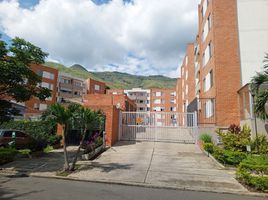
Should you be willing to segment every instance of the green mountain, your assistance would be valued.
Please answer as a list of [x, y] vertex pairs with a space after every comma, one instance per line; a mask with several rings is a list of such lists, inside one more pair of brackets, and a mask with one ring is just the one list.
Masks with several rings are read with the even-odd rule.
[[127, 73], [117, 72], [91, 72], [87, 71], [84, 67], [78, 64], [76, 64], [70, 67], [67, 67], [61, 64], [56, 63], [52, 62], [46, 62], [45, 65], [51, 67], [55, 68], [62, 72], [78, 77], [86, 79], [89, 78], [105, 82], [110, 88], [121, 89], [128, 89], [140, 87], [145, 89], [150, 88], [175, 88], [176, 83], [176, 79], [175, 78], [171, 78], [159, 75], [150, 76], [146, 76], [132, 75]]

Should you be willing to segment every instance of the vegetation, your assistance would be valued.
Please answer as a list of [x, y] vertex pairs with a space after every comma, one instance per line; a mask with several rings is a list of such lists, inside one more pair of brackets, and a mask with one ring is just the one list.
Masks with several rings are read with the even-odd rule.
[[216, 132], [221, 138], [224, 148], [224, 149], [232, 151], [246, 152], [246, 146], [250, 144], [250, 136], [251, 132], [250, 128], [246, 125], [245, 124], [242, 128], [242, 130], [240, 126], [233, 124], [228, 128], [227, 132], [225, 132], [219, 129]]
[[48, 138], [49, 139], [51, 135], [55, 135], [55, 122], [47, 121], [29, 121], [23, 120], [21, 121], [11, 121], [0, 124], [0, 128], [5, 129], [11, 129], [20, 130], [31, 136], [34, 140], [32, 144], [30, 144], [29, 148], [34, 151], [40, 151], [47, 146], [48, 142]]
[[247, 153], [243, 152], [228, 150], [223, 149], [219, 147], [214, 146], [213, 151], [213, 156], [219, 161], [225, 165], [232, 165], [236, 166], [243, 160], [247, 157]]
[[250, 86], [251, 89], [253, 94], [254, 94], [256, 99], [255, 102], [255, 108], [254, 108], [256, 116], [261, 119], [263, 120], [267, 120], [268, 118], [268, 116], [266, 112], [265, 111], [265, 104], [267, 103], [268, 99], [268, 75], [268, 54], [266, 54], [264, 62], [264, 67], [265, 71], [260, 73], [256, 73], [258, 74], [252, 78]]
[[204, 150], [211, 154], [215, 153], [214, 152], [214, 145], [211, 143], [205, 143], [204, 146]]
[[[87, 132], [95, 130], [103, 131], [105, 120], [104, 114], [100, 111], [93, 111], [89, 109], [83, 107], [77, 104], [71, 104], [66, 108], [58, 104], [54, 104], [49, 107], [43, 114], [42, 118], [49, 121], [53, 120], [62, 126], [63, 130], [63, 138], [64, 160], [64, 171], [73, 171], [75, 168], [76, 161]], [[69, 165], [68, 152], [67, 153], [66, 139], [67, 133], [72, 129], [81, 130], [82, 139], [76, 153], [71, 166]]]
[[208, 134], [205, 133], [200, 136], [201, 141], [203, 141], [205, 143], [212, 143], [212, 136]]
[[14, 160], [16, 155], [17, 155], [18, 151], [16, 149], [8, 148], [0, 148], [0, 165], [10, 162]]
[[253, 187], [258, 190], [261, 190], [265, 192], [268, 192], [268, 154], [264, 155], [258, 156], [260, 155], [249, 156], [240, 163], [236, 173], [239, 180], [245, 184], [246, 184]]
[[148, 88], [175, 88], [176, 83], [176, 79], [174, 79], [167, 77], [159, 75], [160, 76], [141, 76], [133, 75], [125, 73], [117, 72], [90, 72], [86, 71], [86, 69], [80, 65], [75, 65], [71, 67], [65, 67], [64, 65], [56, 63], [50, 62], [46, 62], [45, 65], [55, 68], [62, 72], [70, 74], [84, 79], [91, 78], [101, 81], [106, 82], [109, 87], [110, 88], [125, 89], [129, 89], [137, 87]]
[[19, 113], [18, 109], [13, 108], [11, 103], [7, 101], [7, 97], [11, 98], [19, 102], [24, 102], [28, 100], [32, 97], [36, 97], [43, 100], [51, 95], [49, 89], [39, 86], [39, 83], [41, 83], [41, 77], [31, 70], [30, 64], [40, 64], [44, 63], [44, 59], [48, 54], [43, 52], [40, 48], [22, 39], [18, 38], [14, 38], [9, 48], [4, 41], [0, 40], [0, 72], [1, 76], [0, 83], [0, 123], [4, 121], [9, 121], [14, 115], [18, 115]]

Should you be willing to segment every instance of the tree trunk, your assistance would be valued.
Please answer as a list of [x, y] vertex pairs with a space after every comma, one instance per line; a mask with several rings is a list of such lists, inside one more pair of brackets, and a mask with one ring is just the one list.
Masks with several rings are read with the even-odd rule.
[[85, 137], [87, 129], [85, 127], [83, 134], [82, 139], [76, 152], [75, 156], [73, 160], [73, 162], [71, 166], [71, 169], [69, 170], [74, 171], [75, 169], [75, 165], [77, 161], [78, 156], [80, 152], [81, 146], [83, 144]]
[[64, 157], [64, 171], [69, 171], [70, 167], [69, 165], [68, 156], [66, 142], [65, 138], [66, 138], [67, 127], [64, 125], [63, 126], [63, 141], [64, 145], [63, 143]]

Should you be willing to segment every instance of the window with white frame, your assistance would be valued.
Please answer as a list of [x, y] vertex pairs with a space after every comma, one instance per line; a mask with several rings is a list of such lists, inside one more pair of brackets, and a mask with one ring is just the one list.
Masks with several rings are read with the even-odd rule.
[[162, 96], [162, 92], [157, 92], [155, 93], [157, 97], [158, 97]]
[[208, 4], [208, 2], [209, 1], [205, 0], [204, 1], [202, 9], [202, 16], [204, 17], [205, 16]]
[[176, 104], [176, 99], [171, 99], [170, 102], [172, 104]]
[[211, 13], [208, 17], [207, 21], [208, 25], [208, 30], [211, 30], [212, 26], [212, 20]]
[[185, 75], [185, 79], [188, 80], [188, 70], [186, 70]]
[[170, 111], [176, 111], [176, 107], [170, 107]]
[[48, 88], [48, 89], [53, 90], [54, 85], [46, 82], [42, 82], [41, 85], [41, 87]]
[[214, 102], [211, 98], [210, 100], [206, 101], [205, 106], [205, 117], [208, 118], [212, 117], [214, 114]]
[[43, 71], [42, 76], [42, 77], [53, 80], [54, 78], [54, 74], [46, 71]]
[[185, 64], [187, 67], [188, 63], [188, 56], [186, 56], [185, 60]]
[[100, 90], [100, 86], [96, 84], [95, 86], [94, 84], [94, 89], [98, 91]]
[[212, 42], [210, 42], [207, 47], [206, 46], [205, 52], [203, 56], [203, 67], [206, 65], [212, 56]]
[[47, 104], [40, 104], [39, 106], [39, 110], [42, 111], [47, 109]]
[[208, 91], [213, 85], [213, 71], [211, 70], [206, 76], [203, 82], [204, 86], [204, 92]]
[[176, 92], [172, 92], [169, 94], [173, 97], [177, 96], [176, 95]]
[[185, 95], [188, 95], [188, 84], [186, 84], [185, 91]]
[[207, 37], [209, 30], [209, 25], [207, 19], [203, 30], [203, 43]]
[[154, 102], [154, 104], [160, 104], [161, 103], [161, 99], [155, 99]]

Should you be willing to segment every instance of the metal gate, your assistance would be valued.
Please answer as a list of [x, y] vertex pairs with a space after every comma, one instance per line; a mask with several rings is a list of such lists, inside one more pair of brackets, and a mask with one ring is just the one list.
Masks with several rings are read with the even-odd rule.
[[120, 115], [119, 140], [124, 140], [157, 141], [176, 142], [185, 143], [195, 143], [197, 138], [196, 139], [197, 131], [197, 126], [196, 113], [187, 113], [165, 112], [121, 112]]

